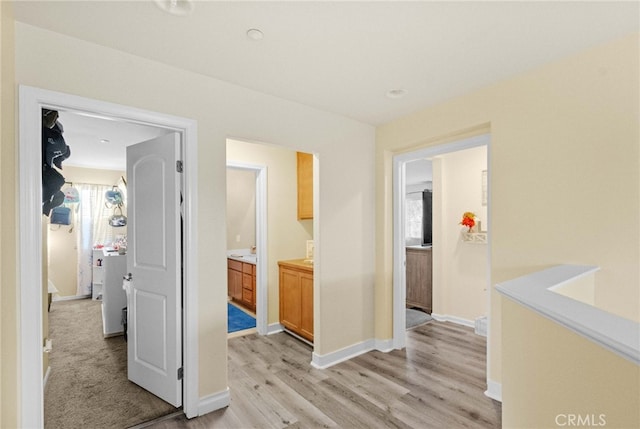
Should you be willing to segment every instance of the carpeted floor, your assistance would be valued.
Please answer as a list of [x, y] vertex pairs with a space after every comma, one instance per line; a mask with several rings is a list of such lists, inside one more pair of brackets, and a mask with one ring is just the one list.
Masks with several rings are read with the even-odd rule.
[[419, 310], [411, 309], [406, 309], [406, 329], [411, 329], [429, 322], [433, 320], [431, 315]]
[[101, 302], [88, 299], [81, 300], [52, 302], [49, 316], [50, 336], [53, 344], [49, 362], [51, 371], [44, 393], [45, 428], [125, 428], [177, 411], [174, 407], [141, 388], [127, 379], [127, 346], [122, 336], [105, 339], [102, 333]]

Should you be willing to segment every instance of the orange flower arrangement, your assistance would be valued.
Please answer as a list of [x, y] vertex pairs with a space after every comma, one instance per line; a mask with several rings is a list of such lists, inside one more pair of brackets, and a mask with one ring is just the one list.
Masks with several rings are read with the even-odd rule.
[[471, 232], [476, 223], [475, 220], [476, 215], [472, 212], [466, 212], [463, 214], [462, 221], [459, 223], [462, 225], [468, 227], [468, 232]]

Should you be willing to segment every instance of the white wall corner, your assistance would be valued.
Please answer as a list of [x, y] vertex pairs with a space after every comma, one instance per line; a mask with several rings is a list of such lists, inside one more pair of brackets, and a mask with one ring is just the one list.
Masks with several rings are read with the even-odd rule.
[[491, 380], [487, 380], [487, 390], [484, 392], [486, 396], [492, 399], [497, 401], [502, 402], [502, 388], [501, 384]]
[[375, 350], [386, 353], [391, 351], [395, 349], [393, 339], [389, 339], [383, 340], [376, 339], [375, 342]]
[[315, 352], [313, 353], [311, 365], [316, 368], [321, 369], [325, 369], [339, 363], [350, 359], [375, 349], [375, 340], [370, 339], [363, 342], [352, 345], [347, 347], [325, 355], [320, 355]]
[[46, 371], [45, 374], [43, 381], [43, 386], [46, 387], [48, 381], [51, 373], [51, 366], [48, 366]]
[[279, 323], [272, 323], [274, 324], [269, 324], [267, 328], [267, 334], [265, 335], [269, 335], [279, 333], [284, 331], [284, 326]]
[[230, 405], [230, 390], [228, 387], [223, 391], [216, 393], [200, 398], [198, 405], [198, 417], [212, 412], [221, 409]]

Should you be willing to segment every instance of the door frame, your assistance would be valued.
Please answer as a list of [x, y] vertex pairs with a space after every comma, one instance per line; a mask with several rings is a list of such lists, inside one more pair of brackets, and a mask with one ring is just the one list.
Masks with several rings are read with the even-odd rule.
[[228, 160], [225, 167], [229, 168], [253, 171], [256, 173], [256, 182], [255, 191], [256, 199], [256, 252], [258, 256], [257, 260], [256, 269], [257, 276], [256, 279], [256, 324], [257, 332], [261, 335], [268, 335], [268, 293], [267, 289], [268, 281], [268, 272], [267, 268], [268, 264], [267, 235], [267, 166], [240, 162]]
[[42, 320], [42, 280], [41, 147], [41, 109], [72, 110], [95, 116], [169, 129], [181, 134], [184, 165], [183, 192], [184, 237], [183, 252], [184, 275], [183, 282], [184, 307], [183, 312], [183, 409], [188, 418], [197, 417], [199, 400], [198, 385], [198, 306], [197, 165], [197, 122], [193, 120], [48, 90], [20, 85], [19, 89], [18, 188], [19, 202], [18, 206], [19, 238], [17, 277], [17, 290], [19, 302], [20, 322], [17, 342], [19, 355], [18, 378], [20, 382], [20, 421], [22, 427], [44, 427], [44, 416]]
[[[406, 163], [412, 161], [481, 146], [490, 146], [490, 134], [484, 134], [451, 142], [419, 149], [415, 151], [398, 154], [393, 156], [393, 182], [392, 186], [393, 204], [393, 333], [392, 341], [394, 349], [403, 349], [406, 345], [406, 313], [405, 309], [406, 295], [406, 265], [405, 242], [405, 217]], [[490, 269], [487, 280], [487, 309], [489, 319], [491, 314], [490, 297]], [[487, 214], [490, 218], [490, 190], [487, 205]], [[489, 340], [490, 331], [488, 322], [487, 340]], [[491, 253], [487, 251], [489, 259]], [[487, 348], [487, 355], [491, 350]], [[488, 355], [487, 366], [490, 360]], [[489, 158], [489, 150], [486, 157]]]

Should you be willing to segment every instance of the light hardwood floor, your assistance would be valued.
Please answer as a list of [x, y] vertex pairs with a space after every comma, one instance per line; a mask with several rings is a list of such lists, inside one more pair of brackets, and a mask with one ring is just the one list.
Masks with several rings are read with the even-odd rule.
[[231, 393], [230, 407], [190, 420], [180, 416], [153, 424], [153, 428], [372, 428], [501, 428], [501, 404], [485, 396], [486, 339], [474, 334], [472, 329], [453, 324], [434, 321], [407, 332], [407, 348], [388, 353], [370, 352], [324, 370], [310, 367], [312, 348], [284, 333], [267, 336], [251, 335], [229, 339], [229, 385]]

